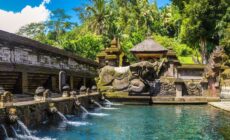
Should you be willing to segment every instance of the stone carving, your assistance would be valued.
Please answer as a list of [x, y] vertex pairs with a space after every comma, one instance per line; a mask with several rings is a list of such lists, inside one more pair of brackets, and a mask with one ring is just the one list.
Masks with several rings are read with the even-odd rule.
[[35, 94], [34, 99], [36, 101], [45, 101], [50, 100], [51, 94], [50, 90], [48, 89], [43, 88], [45, 87], [39, 87], [35, 90]]
[[77, 93], [76, 91], [71, 91], [70, 93], [70, 97], [76, 97]]
[[175, 80], [173, 78], [172, 80], [166, 79], [161, 79], [160, 83], [160, 87], [159, 96], [165, 96], [166, 95], [175, 96], [176, 92], [176, 87], [174, 83]]
[[28, 60], [29, 52], [33, 51], [29, 49], [23, 49], [20, 47], [15, 47], [14, 49], [14, 53], [15, 61], [16, 63], [29, 64], [30, 62], [29, 58]]
[[63, 90], [62, 97], [70, 97], [70, 89], [69, 85], [65, 85], [64, 87], [63, 85], [62, 92]]
[[201, 87], [200, 83], [196, 83], [193, 81], [191, 82], [185, 82], [186, 88], [189, 96], [201, 96], [202, 91], [202, 87]]
[[132, 94], [139, 93], [143, 91], [145, 87], [145, 84], [139, 79], [133, 79], [130, 83], [129, 90], [130, 94]]
[[0, 89], [0, 107], [12, 106], [13, 104], [13, 94], [11, 92], [7, 91], [5, 91], [1, 86]]
[[15, 124], [16, 123], [18, 119], [17, 112], [16, 108], [10, 107], [12, 108], [9, 108], [7, 112], [8, 114], [6, 120], [7, 123], [10, 124]]
[[95, 71], [90, 71], [89, 67], [89, 65], [84, 66], [82, 63], [79, 70], [78, 68], [78, 61], [74, 59], [69, 57], [69, 58], [62, 56], [54, 56], [45, 52], [39, 52], [26, 48], [28, 47], [22, 46], [12, 46], [8, 44], [4, 44], [4, 46], [1, 46], [0, 49], [0, 62], [14, 63], [18, 64], [33, 65], [46, 67], [50, 67], [60, 69], [70, 69], [75, 71], [80, 70], [83, 70], [90, 73], [95, 74]]
[[80, 89], [80, 94], [85, 94], [87, 89], [85, 86], [81, 86]]
[[97, 88], [96, 85], [93, 85], [91, 88], [92, 93], [93, 92], [97, 92]]
[[128, 67], [118, 67], [106, 66], [101, 69], [99, 73], [99, 78], [95, 81], [97, 81], [97, 85], [100, 91], [104, 92], [105, 91], [114, 91], [112, 90], [121, 91], [127, 90], [132, 94], [140, 94], [146, 90], [147, 88], [147, 92], [151, 85], [148, 83], [151, 83], [158, 77], [164, 62], [164, 59], [160, 62], [157, 61], [153, 63], [146, 61], [141, 62], [133, 64]]
[[225, 50], [221, 47], [217, 47], [210, 56], [210, 58], [207, 65], [205, 69], [205, 74], [204, 76], [207, 80], [208, 78], [209, 87], [211, 91], [212, 95], [213, 96], [217, 96], [217, 91], [216, 87], [220, 86], [219, 85], [220, 77], [219, 79], [220, 74], [220, 70], [221, 66], [223, 66], [228, 58], [224, 51]]
[[58, 112], [58, 111], [54, 103], [49, 103], [49, 113], [54, 114]]
[[0, 60], [3, 62], [11, 62], [11, 52], [10, 48], [6, 47], [1, 47], [0, 50]]

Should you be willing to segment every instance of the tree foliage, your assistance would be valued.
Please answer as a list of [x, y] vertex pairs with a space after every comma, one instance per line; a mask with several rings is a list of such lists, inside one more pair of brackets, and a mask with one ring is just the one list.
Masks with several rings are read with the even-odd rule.
[[230, 17], [230, 2], [227, 0], [172, 0], [172, 3], [161, 8], [158, 8], [156, 1], [150, 2], [147, 0], [88, 0], [87, 4], [80, 7], [74, 8], [76, 15], [81, 21], [80, 25], [70, 22], [70, 16], [66, 14], [64, 10], [58, 9], [54, 11], [50, 20], [43, 23], [33, 23], [24, 27], [19, 30], [18, 34], [26, 36], [35, 39], [44, 43], [59, 47], [68, 51], [70, 51], [88, 58], [95, 59], [98, 52], [104, 48], [109, 47], [111, 39], [115, 37], [119, 38], [121, 45], [127, 56], [129, 62], [135, 61], [135, 59], [129, 51], [132, 47], [142, 41], [147, 37], [151, 36], [162, 45], [166, 47], [172, 47], [182, 61], [190, 62], [193, 61], [197, 63], [200, 61], [200, 57], [203, 56], [203, 59], [207, 59], [208, 55], [216, 45], [221, 45], [225, 47], [226, 51], [230, 51], [229, 43], [230, 29], [229, 21]]

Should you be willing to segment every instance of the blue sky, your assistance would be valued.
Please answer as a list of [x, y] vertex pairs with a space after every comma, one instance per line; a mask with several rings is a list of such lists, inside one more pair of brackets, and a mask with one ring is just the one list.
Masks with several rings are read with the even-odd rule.
[[[76, 14], [72, 9], [83, 5], [86, 4], [86, 0], [0, 0], [0, 30], [5, 30], [11, 32], [16, 32], [16, 31], [19, 27], [29, 23], [32, 22], [40, 22], [49, 18], [50, 12], [51, 11], [60, 8], [64, 9], [68, 15], [72, 16], [72, 21], [74, 22], [78, 21], [78, 19]], [[158, 7], [160, 7], [164, 6], [169, 3], [170, 3], [170, 0], [157, 0]], [[149, 0], [152, 1], [154, 0]]]

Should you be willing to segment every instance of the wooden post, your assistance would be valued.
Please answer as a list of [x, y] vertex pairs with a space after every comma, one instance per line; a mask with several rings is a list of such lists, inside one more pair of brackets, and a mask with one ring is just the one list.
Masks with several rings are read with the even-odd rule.
[[26, 72], [22, 72], [22, 77], [21, 75], [22, 79], [21, 78], [22, 81], [22, 93], [27, 93], [28, 91], [28, 73]]

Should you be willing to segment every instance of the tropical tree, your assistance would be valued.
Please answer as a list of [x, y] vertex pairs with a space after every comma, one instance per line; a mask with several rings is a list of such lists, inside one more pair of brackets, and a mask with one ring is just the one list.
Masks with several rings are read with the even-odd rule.
[[27, 37], [33, 39], [37, 40], [38, 41], [43, 41], [46, 37], [45, 32], [47, 31], [47, 27], [46, 27], [45, 23], [31, 23], [29, 24], [24, 26], [20, 28], [16, 34]]
[[52, 12], [51, 20], [47, 22], [47, 25], [49, 29], [48, 37], [52, 40], [54, 40], [58, 42], [61, 37], [60, 36], [64, 34], [66, 31], [70, 30], [77, 25], [69, 21], [71, 17], [72, 16], [67, 15], [63, 9], [57, 9], [53, 11]]
[[88, 16], [87, 19], [89, 22], [89, 28], [96, 33], [100, 35], [104, 32], [105, 28], [106, 19], [108, 14], [107, 10], [106, 9], [106, 1], [104, 0], [93, 0], [93, 4], [89, 6], [86, 7], [86, 12], [88, 12]]
[[181, 36], [182, 40], [188, 43], [192, 46], [199, 46], [202, 58], [202, 62], [206, 65], [208, 57], [208, 52], [211, 52], [215, 46], [216, 45], [218, 45], [219, 38], [218, 33], [218, 29], [216, 28], [218, 23], [226, 12], [228, 5], [225, 1], [226, 0], [201, 0], [203, 1], [197, 0], [193, 0], [188, 3], [185, 3], [185, 7], [183, 13], [183, 19], [181, 27], [180, 38]]

